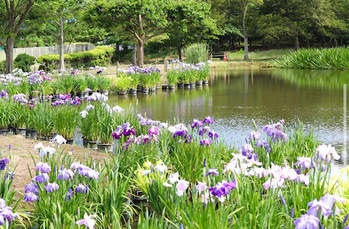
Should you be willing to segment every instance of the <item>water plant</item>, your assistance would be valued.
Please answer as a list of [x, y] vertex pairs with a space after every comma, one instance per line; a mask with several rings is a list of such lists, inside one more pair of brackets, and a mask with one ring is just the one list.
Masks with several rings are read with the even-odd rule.
[[282, 68], [289, 68], [312, 69], [321, 69], [344, 70], [348, 70], [349, 68], [348, 57], [349, 59], [349, 48], [341, 47], [340, 48], [320, 49], [315, 48], [309, 49], [302, 49], [288, 53], [280, 59], [274, 61], [276, 66]]

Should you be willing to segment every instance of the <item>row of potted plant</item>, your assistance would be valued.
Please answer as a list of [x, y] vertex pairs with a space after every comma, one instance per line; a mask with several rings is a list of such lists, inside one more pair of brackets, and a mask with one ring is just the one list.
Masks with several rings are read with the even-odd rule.
[[57, 134], [61, 135], [69, 141], [72, 142], [74, 138], [74, 132], [79, 128], [83, 135], [85, 141], [93, 142], [95, 147], [97, 142], [109, 145], [112, 141], [111, 134], [118, 124], [122, 123], [129, 118], [120, 114], [123, 109], [117, 106], [111, 107], [106, 103], [107, 97], [99, 93], [94, 93], [83, 101], [79, 97], [71, 98], [70, 95], [60, 94], [55, 101], [49, 100], [39, 103], [34, 99], [30, 99], [24, 94], [9, 96], [0, 97], [0, 132], [4, 135], [12, 129], [18, 133], [28, 136], [45, 140], [50, 139], [53, 135]]
[[207, 84], [207, 83], [209, 76], [209, 67], [208, 63], [188, 64], [182, 62], [176, 61], [172, 61], [172, 64], [168, 67], [167, 74], [167, 80], [168, 86], [170, 89], [174, 89], [177, 83], [179, 87], [183, 86], [188, 88], [191, 87], [195, 87], [195, 85], [198, 85]]
[[118, 93], [122, 95], [127, 93], [127, 89], [132, 94], [137, 94], [137, 89], [142, 91], [144, 93], [149, 93], [149, 91], [156, 91], [156, 86], [160, 83], [161, 79], [160, 70], [156, 67], [140, 68], [136, 66], [134, 67], [130, 66], [126, 70], [118, 69], [117, 77], [114, 82], [115, 86], [118, 90]]
[[10, 95], [20, 94], [20, 93], [28, 95], [32, 98], [37, 98], [38, 96], [57, 95], [64, 93], [82, 97], [88, 95], [89, 92], [100, 92], [107, 95], [111, 85], [111, 79], [101, 75], [101, 70], [97, 71], [98, 75], [86, 74], [82, 74], [77, 70], [71, 70], [73, 71], [63, 73], [55, 76], [49, 73], [45, 73], [44, 71], [38, 71], [34, 73], [30, 73], [16, 72], [10, 75], [0, 75], [0, 91], [6, 91]]

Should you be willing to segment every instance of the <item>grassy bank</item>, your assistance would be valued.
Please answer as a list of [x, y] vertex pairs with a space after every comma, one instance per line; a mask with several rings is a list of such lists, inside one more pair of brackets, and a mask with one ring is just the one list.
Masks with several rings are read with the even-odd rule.
[[349, 61], [348, 63], [349, 55], [349, 48], [340, 48], [322, 49], [318, 49], [312, 48], [314, 49], [303, 49], [288, 53], [284, 57], [280, 59], [275, 61], [275, 66], [282, 68], [288, 68], [311, 69], [321, 69], [342, 70], [349, 70]]

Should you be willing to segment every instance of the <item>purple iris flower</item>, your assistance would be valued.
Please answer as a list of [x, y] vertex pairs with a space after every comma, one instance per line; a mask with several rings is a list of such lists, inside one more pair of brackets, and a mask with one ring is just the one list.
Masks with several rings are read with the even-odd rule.
[[304, 213], [301, 217], [294, 221], [295, 227], [295, 229], [315, 229], [319, 228], [319, 224], [320, 220], [316, 216], [305, 214]]
[[212, 140], [208, 139], [204, 139], [200, 141], [200, 145], [204, 145], [209, 146], [212, 142]]
[[202, 123], [204, 122], [196, 119], [193, 120], [195, 121], [191, 124], [191, 128], [200, 127], [202, 127], [204, 123]]
[[158, 136], [159, 135], [158, 128], [154, 126], [152, 126], [148, 131], [149, 135], [153, 136], [151, 135], [157, 135]]
[[36, 164], [36, 169], [37, 171], [41, 171], [43, 173], [49, 173], [51, 171], [51, 167], [46, 163], [44, 163], [40, 162]]
[[208, 135], [211, 139], [217, 139], [219, 137], [218, 133], [217, 133], [214, 131], [210, 131]]
[[209, 117], [206, 117], [203, 121], [203, 123], [211, 124], [215, 123], [214, 122], [213, 118], [212, 118], [208, 116]]
[[0, 162], [0, 170], [4, 170], [8, 163], [9, 163], [9, 159], [5, 158], [6, 159], [1, 159]]
[[73, 196], [73, 192], [71, 188], [69, 188], [69, 191], [66, 196], [65, 200], [68, 201], [69, 201], [71, 196]]
[[42, 174], [38, 175], [32, 179], [34, 181], [40, 183], [45, 183], [49, 180], [49, 176], [45, 173], [46, 174]]
[[250, 132], [249, 136], [249, 140], [257, 140], [261, 137], [261, 133], [259, 132], [251, 131], [253, 132]]
[[209, 169], [207, 173], [204, 175], [207, 176], [211, 174], [216, 175], [214, 176], [219, 176], [219, 174], [218, 169]]
[[26, 193], [24, 198], [25, 202], [29, 202], [34, 201], [35, 203], [38, 199], [38, 196], [36, 195], [32, 192], [28, 192]]
[[291, 218], [295, 217], [294, 216], [294, 208], [292, 207], [290, 215]]
[[260, 147], [264, 147], [268, 153], [269, 152], [271, 151], [271, 150], [268, 143], [266, 142], [268, 141], [262, 140], [258, 140], [255, 144], [255, 146]]
[[86, 185], [86, 186], [80, 183], [76, 188], [75, 191], [79, 193], [86, 193], [88, 190], [88, 185]]
[[26, 185], [25, 188], [25, 193], [30, 192], [38, 194], [39, 193], [39, 189], [37, 185], [35, 183], [31, 182], [31, 183]]
[[207, 165], [206, 157], [204, 160], [203, 167], [206, 167]]
[[237, 184], [236, 185], [236, 180], [235, 180], [231, 182], [222, 181], [224, 182], [219, 182], [213, 187], [208, 189], [211, 193], [214, 196], [221, 197], [223, 195], [228, 195], [231, 190], [236, 188]]
[[59, 189], [59, 185], [55, 182], [53, 183], [48, 183], [48, 184], [44, 186], [44, 188], [47, 192], [51, 192], [56, 191]]
[[74, 173], [69, 169], [65, 169], [65, 168], [61, 170], [59, 170], [59, 172], [58, 179], [61, 180], [66, 180], [70, 178], [71, 179], [73, 179]]
[[5, 100], [9, 99], [9, 93], [8, 95], [7, 90], [1, 90], [0, 93], [0, 98], [4, 98]]

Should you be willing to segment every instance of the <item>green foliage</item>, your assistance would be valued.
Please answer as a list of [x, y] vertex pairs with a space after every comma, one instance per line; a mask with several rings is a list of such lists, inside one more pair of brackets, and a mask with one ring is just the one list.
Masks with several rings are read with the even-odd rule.
[[129, 76], [126, 74], [118, 74], [118, 76], [115, 80], [114, 83], [115, 87], [119, 90], [124, 91], [131, 87], [131, 86], [135, 86], [133, 85], [132, 84], [133, 79]]
[[6, 69], [6, 61], [0, 61], [0, 73], [5, 73]]
[[34, 64], [36, 59], [36, 58], [27, 54], [23, 53], [24, 54], [20, 54], [15, 58], [14, 63], [15, 68], [23, 69], [21, 70], [24, 72], [29, 72], [31, 71], [30, 66]]
[[290, 68], [311, 69], [321, 69], [344, 70], [349, 70], [349, 61], [348, 63], [349, 55], [349, 48], [332, 48], [330, 49], [303, 49], [292, 52], [286, 55], [281, 59], [275, 61], [275, 66], [282, 68]]
[[79, 113], [80, 107], [77, 107], [73, 108], [68, 104], [57, 106], [54, 112], [54, 129], [57, 133], [58, 134], [63, 136], [66, 140], [74, 139], [74, 132], [76, 128], [78, 120], [76, 117], [78, 117]]
[[193, 64], [196, 64], [202, 62], [206, 62], [208, 59], [208, 47], [206, 44], [202, 44], [196, 43], [197, 44], [193, 44], [185, 48], [184, 53], [186, 57], [186, 62]]
[[[111, 63], [111, 59], [113, 55], [114, 51], [114, 47], [99, 46], [93, 50], [80, 52], [76, 53], [66, 54], [64, 56], [66, 64], [74, 68], [85, 67], [106, 66]], [[42, 64], [41, 68], [47, 71], [51, 71], [58, 68], [59, 62], [59, 55], [43, 55], [38, 57], [37, 61]]]

